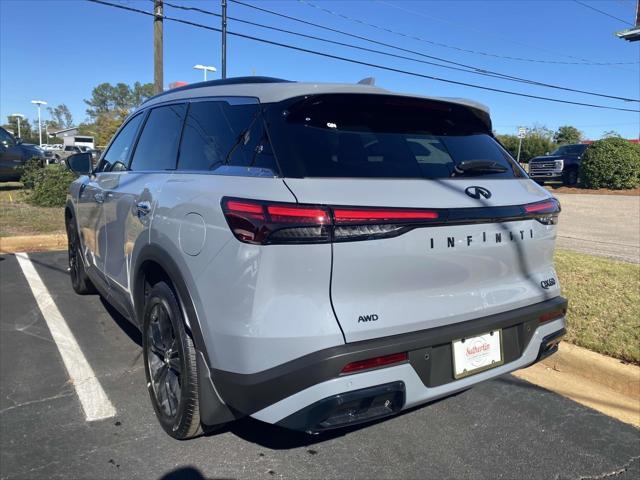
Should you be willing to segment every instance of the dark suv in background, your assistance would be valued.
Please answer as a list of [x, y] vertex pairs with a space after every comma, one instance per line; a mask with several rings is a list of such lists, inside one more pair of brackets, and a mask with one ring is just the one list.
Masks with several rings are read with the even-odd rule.
[[567, 185], [576, 185], [578, 182], [579, 168], [582, 156], [588, 147], [588, 144], [570, 144], [560, 146], [550, 154], [543, 156], [535, 157], [529, 161], [529, 176], [539, 184], [544, 184], [545, 181], [561, 181]]
[[18, 181], [21, 177], [23, 168], [28, 160], [32, 158], [39, 158], [44, 165], [45, 157], [44, 151], [37, 146], [32, 144], [24, 144], [21, 139], [15, 137], [5, 129], [0, 127], [0, 181]]

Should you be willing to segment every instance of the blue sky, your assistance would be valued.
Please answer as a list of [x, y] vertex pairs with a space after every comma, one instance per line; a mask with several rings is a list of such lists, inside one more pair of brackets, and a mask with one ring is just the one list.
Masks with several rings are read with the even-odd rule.
[[[36, 109], [29, 101], [38, 97], [51, 105], [68, 104], [76, 122], [86, 119], [84, 99], [90, 97], [92, 87], [102, 82], [153, 82], [152, 18], [80, 0], [0, 0], [0, 115], [4, 123], [8, 114], [19, 112], [36, 119]], [[623, 23], [569, 0], [531, 1], [410, 1], [388, 0], [332, 1], [308, 0], [327, 9], [406, 34], [468, 50], [548, 61], [575, 62], [575, 57], [596, 62], [639, 62], [640, 42], [631, 43], [618, 39], [613, 33], [628, 27]], [[599, 138], [605, 130], [615, 130], [627, 138], [639, 138], [640, 114], [605, 110], [533, 100], [423, 79], [229, 37], [228, 42], [228, 76], [261, 75], [308, 81], [354, 82], [373, 75], [378, 86], [410, 93], [471, 98], [490, 106], [496, 131], [500, 133], [514, 133], [518, 125], [543, 125], [553, 129], [565, 124], [577, 125], [589, 138]], [[608, 66], [573, 65], [517, 61], [442, 47], [375, 29], [319, 10], [297, 0], [243, 0], [259, 6], [352, 33], [446, 59], [525, 78], [624, 97], [640, 98], [640, 65]], [[489, 78], [302, 39], [229, 21], [229, 29], [307, 48], [430, 75], [497, 88], [569, 100], [638, 109], [640, 105]], [[165, 84], [178, 80], [193, 83], [202, 79], [202, 72], [191, 69], [197, 63], [220, 66], [220, 34], [165, 21]], [[230, 3], [228, 15], [378, 49], [384, 48], [317, 29]], [[581, 0], [618, 18], [632, 22], [635, 14], [635, 0]], [[165, 7], [166, 15], [219, 27], [219, 18]], [[219, 11], [220, 0], [172, 0], [173, 3]], [[152, 11], [150, 0], [109, 0], [115, 3]]]

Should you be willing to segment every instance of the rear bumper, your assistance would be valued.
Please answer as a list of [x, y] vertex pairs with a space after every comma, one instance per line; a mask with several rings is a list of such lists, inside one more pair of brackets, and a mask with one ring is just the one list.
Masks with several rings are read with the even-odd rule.
[[[267, 370], [251, 374], [241, 374], [211, 369], [211, 376], [217, 392], [226, 404], [241, 415], [249, 415], [270, 423], [281, 423], [287, 418], [323, 400], [357, 390], [376, 387], [401, 381], [405, 387], [403, 403], [398, 409], [395, 400], [390, 413], [447, 395], [476, 383], [534, 363], [543, 355], [541, 350], [546, 338], [564, 329], [564, 318], [540, 324], [538, 319], [543, 314], [566, 309], [567, 301], [560, 296], [549, 300], [525, 307], [460, 323], [394, 336], [346, 344], [321, 350]], [[503, 330], [504, 365], [460, 380], [454, 380], [452, 371], [451, 340], [485, 333], [497, 327]], [[340, 375], [342, 368], [348, 363], [401, 352], [409, 352], [409, 362], [400, 365], [349, 375]], [[295, 422], [295, 428], [300, 428], [299, 417]]]

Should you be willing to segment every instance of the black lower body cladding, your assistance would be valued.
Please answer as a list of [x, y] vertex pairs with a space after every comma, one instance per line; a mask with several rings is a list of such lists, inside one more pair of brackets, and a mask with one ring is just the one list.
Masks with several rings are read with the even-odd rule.
[[408, 360], [426, 387], [433, 387], [454, 381], [452, 364], [451, 341], [480, 334], [499, 327], [503, 332], [504, 363], [508, 363], [520, 357], [528, 345], [540, 321], [540, 317], [553, 312], [566, 311], [568, 301], [562, 297], [556, 297], [539, 303], [505, 312], [445, 326], [398, 335], [351, 343], [324, 349], [264, 371], [250, 374], [243, 374], [211, 369], [211, 376], [218, 392], [226, 404], [242, 415], [250, 415], [296, 393], [314, 385], [340, 376], [345, 365], [366, 359], [408, 351]]

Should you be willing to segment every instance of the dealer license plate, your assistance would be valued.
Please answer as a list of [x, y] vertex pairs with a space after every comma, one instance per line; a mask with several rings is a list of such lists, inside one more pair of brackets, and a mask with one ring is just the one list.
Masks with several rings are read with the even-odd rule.
[[502, 341], [501, 330], [497, 329], [482, 335], [456, 340], [452, 342], [454, 374], [454, 378], [459, 379], [503, 364]]

